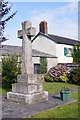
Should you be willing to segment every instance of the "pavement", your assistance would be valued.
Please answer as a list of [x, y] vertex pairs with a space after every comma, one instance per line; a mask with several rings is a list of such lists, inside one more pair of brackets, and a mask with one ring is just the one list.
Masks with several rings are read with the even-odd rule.
[[[26, 118], [32, 115], [46, 110], [59, 107], [65, 104], [69, 104], [73, 102], [75, 102], [78, 100], [71, 99], [68, 101], [64, 101], [60, 100], [60, 96], [59, 93], [54, 93], [50, 95], [49, 96], [47, 101], [42, 101], [44, 102], [37, 103], [30, 105], [22, 103], [18, 103], [11, 101], [7, 100], [5, 95], [4, 97], [3, 95], [2, 100], [2, 118], [18, 118], [16, 119], [21, 118]], [[79, 89], [72, 89], [71, 92], [75, 92]]]

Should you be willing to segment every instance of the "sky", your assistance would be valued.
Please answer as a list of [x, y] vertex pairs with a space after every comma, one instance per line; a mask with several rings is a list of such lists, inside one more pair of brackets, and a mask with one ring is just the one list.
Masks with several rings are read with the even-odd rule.
[[11, 5], [13, 3], [13, 6], [9, 14], [9, 15], [16, 11], [17, 11], [17, 13], [14, 17], [14, 18], [7, 22], [9, 23], [6, 24], [5, 35], [10, 39], [7, 41], [3, 42], [3, 44], [21, 46], [22, 44], [22, 40], [17, 38], [17, 31], [20, 29], [22, 29], [21, 22], [22, 22], [27, 20], [32, 22], [32, 26], [35, 27], [36, 27], [36, 35], [39, 31], [39, 23], [42, 21], [46, 21], [48, 24], [48, 33], [56, 35], [70, 38], [74, 39], [78, 39], [78, 2], [14, 2], [10, 2]]

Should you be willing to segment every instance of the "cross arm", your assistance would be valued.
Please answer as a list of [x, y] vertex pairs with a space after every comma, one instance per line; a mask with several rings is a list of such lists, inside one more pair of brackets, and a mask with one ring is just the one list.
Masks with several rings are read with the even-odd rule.
[[18, 38], [23, 39], [22, 30], [18, 30]]
[[31, 37], [35, 36], [36, 32], [36, 28], [32, 27], [28, 28], [26, 31], [26, 35]]

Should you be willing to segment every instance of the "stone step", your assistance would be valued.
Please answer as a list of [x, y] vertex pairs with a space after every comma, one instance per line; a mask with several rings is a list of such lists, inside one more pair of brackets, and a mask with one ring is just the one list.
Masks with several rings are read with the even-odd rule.
[[12, 92], [16, 93], [29, 94], [30, 92], [30, 94], [38, 92], [42, 92], [43, 90], [43, 84], [42, 83], [32, 84], [28, 84], [24, 82], [25, 83], [21, 82], [23, 83], [16, 83], [12, 84]]
[[29, 84], [32, 83], [37, 83], [37, 76], [33, 74], [34, 75], [30, 74], [28, 75], [26, 74], [22, 75], [18, 75], [17, 78], [18, 83], [20, 83], [25, 82]]
[[27, 94], [28, 95], [16, 93], [10, 92], [7, 93], [7, 99], [21, 103], [31, 104], [42, 101], [48, 100], [48, 92], [46, 91], [44, 91], [41, 93]]

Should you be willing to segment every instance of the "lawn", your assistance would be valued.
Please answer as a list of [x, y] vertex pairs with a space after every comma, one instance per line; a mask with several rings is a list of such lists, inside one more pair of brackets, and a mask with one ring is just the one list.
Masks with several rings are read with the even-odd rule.
[[[33, 115], [29, 118], [78, 118], [78, 102], [74, 102], [76, 103], [67, 104], [69, 105], [64, 105], [60, 107], [48, 110], [45, 111], [37, 114], [35, 115]], [[69, 87], [70, 88], [78, 88], [78, 86], [76, 85], [65, 83], [52, 82], [54, 83], [46, 82], [44, 82], [43, 86], [44, 84], [44, 90], [47, 90], [49, 93], [50, 94], [55, 92], [59, 92], [62, 87], [65, 86]], [[73, 93], [69, 96], [72, 98], [76, 100], [78, 100], [78, 92], [74, 92], [76, 93]]]
[[6, 95], [8, 91], [12, 91], [9, 89], [4, 89], [0, 88], [0, 95]]
[[78, 86], [73, 84], [65, 83], [53, 82], [45, 82], [43, 83], [44, 89], [44, 90], [48, 91], [49, 94], [51, 94], [55, 92], [59, 92], [62, 87], [66, 86], [70, 88], [78, 88]]
[[69, 105], [64, 105], [60, 107], [48, 110], [32, 116], [29, 118], [78, 118], [78, 102], [74, 102], [76, 103], [67, 104]]
[[[64, 105], [60, 107], [48, 110], [45, 111], [35, 115], [33, 115], [29, 118], [78, 118], [78, 102], [74, 102], [76, 103], [67, 104], [69, 105]], [[44, 90], [48, 91], [49, 94], [51, 94], [55, 92], [59, 92], [60, 90], [63, 86], [66, 86], [70, 88], [74, 88], [74, 89], [79, 87], [76, 85], [66, 83], [52, 82], [44, 82], [43, 85]], [[73, 92], [75, 93], [72, 93], [70, 97], [76, 100], [78, 100], [78, 92]], [[4, 95], [6, 95], [7, 92], [11, 90], [7, 90], [3, 89], [3, 90], [0, 88], [0, 96], [1, 94], [2, 93]], [[2, 92], [1, 91], [2, 90]]]
[[[62, 87], [65, 86], [69, 87], [70, 88], [78, 88], [78, 86], [73, 84], [64, 83], [54, 82], [44, 82], [43, 85], [43, 89], [47, 91], [48, 91], [49, 94], [51, 94], [55, 92], [59, 92]], [[7, 92], [12, 90], [7, 89], [4, 89], [0, 88], [0, 95], [3, 95], [1, 94], [6, 95]]]
[[[48, 110], [45, 111], [38, 114], [33, 115], [29, 118], [78, 118], [78, 102], [74, 102], [76, 103], [67, 104], [69, 105], [64, 105], [60, 107]], [[78, 92], [73, 93], [71, 94], [71, 98], [78, 100]]]

